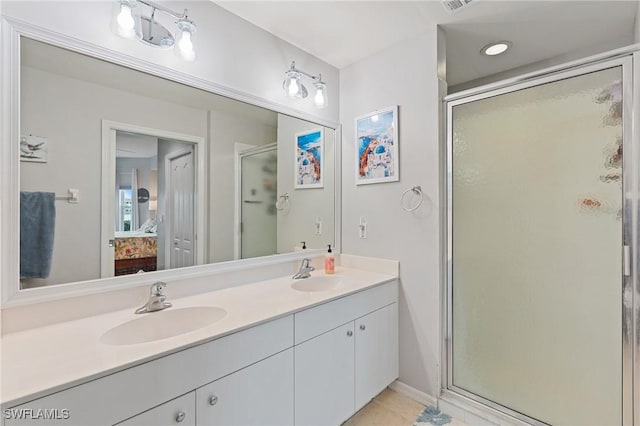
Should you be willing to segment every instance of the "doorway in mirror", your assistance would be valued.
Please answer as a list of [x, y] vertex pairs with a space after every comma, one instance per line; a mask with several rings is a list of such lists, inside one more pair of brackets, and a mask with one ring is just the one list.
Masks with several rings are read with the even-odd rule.
[[115, 184], [105, 197], [116, 201], [113, 219], [113, 261], [108, 256], [103, 259], [111, 265], [104, 265], [105, 270], [111, 269], [116, 276], [194, 265], [195, 209], [195, 184], [194, 161], [195, 148], [192, 143], [130, 132], [116, 131], [115, 166]]

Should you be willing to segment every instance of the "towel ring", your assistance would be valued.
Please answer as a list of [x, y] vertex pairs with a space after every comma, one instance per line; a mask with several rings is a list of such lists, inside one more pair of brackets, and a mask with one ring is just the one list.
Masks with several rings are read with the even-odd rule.
[[289, 197], [288, 193], [284, 193], [284, 194], [280, 196], [275, 204], [276, 208], [278, 211], [282, 211], [288, 208], [290, 203]]
[[[410, 212], [417, 210], [421, 205], [423, 203], [424, 197], [423, 193], [420, 186], [415, 186], [410, 188], [403, 192], [401, 199], [401, 206], [405, 211]], [[418, 200], [416, 204], [412, 207], [407, 207], [405, 204], [405, 199], [410, 192], [418, 196]]]

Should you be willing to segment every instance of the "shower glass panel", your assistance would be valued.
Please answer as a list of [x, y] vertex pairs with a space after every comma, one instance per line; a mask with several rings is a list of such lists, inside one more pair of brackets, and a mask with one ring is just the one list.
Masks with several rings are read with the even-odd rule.
[[277, 253], [277, 211], [275, 207], [277, 188], [277, 148], [274, 144], [266, 148], [260, 148], [256, 151], [251, 151], [242, 155], [241, 162], [241, 259], [254, 257], [272, 255]]
[[458, 103], [451, 108], [450, 187], [451, 325], [450, 388], [488, 403], [496, 404], [544, 423], [559, 425], [620, 425], [622, 421], [622, 247], [623, 243], [622, 150], [622, 66], [618, 66], [488, 97]]

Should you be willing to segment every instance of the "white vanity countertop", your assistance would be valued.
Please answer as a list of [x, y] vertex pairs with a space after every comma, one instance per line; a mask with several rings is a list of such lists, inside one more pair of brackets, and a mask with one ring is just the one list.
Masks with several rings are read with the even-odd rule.
[[[213, 306], [225, 309], [227, 313], [224, 318], [206, 327], [177, 336], [146, 343], [116, 346], [103, 343], [99, 337], [117, 325], [142, 316], [133, 314], [136, 307], [128, 309], [8, 334], [2, 337], [1, 348], [1, 387], [0, 398], [3, 408], [7, 408], [156, 358], [242, 330], [273, 319], [291, 314], [325, 302], [393, 280], [397, 276], [337, 266], [335, 275], [345, 277], [345, 282], [335, 289], [316, 292], [302, 292], [290, 287], [294, 281], [288, 276], [171, 300], [170, 282], [167, 300], [173, 303], [173, 309], [194, 306]], [[323, 276], [323, 271], [316, 271], [311, 276]]]

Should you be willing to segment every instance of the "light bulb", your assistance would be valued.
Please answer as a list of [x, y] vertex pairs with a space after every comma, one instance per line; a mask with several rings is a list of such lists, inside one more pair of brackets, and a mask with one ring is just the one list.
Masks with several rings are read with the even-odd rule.
[[316, 89], [316, 93], [314, 99], [314, 103], [317, 108], [321, 109], [327, 107], [326, 87], [325, 83], [321, 81], [318, 81], [314, 83]]
[[179, 31], [179, 36], [174, 45], [174, 51], [177, 56], [186, 61], [195, 61], [196, 57], [196, 51], [193, 43], [198, 41], [194, 39], [196, 30], [195, 24], [185, 18], [178, 21], [177, 24]]
[[132, 15], [132, 11], [130, 6], [126, 4], [120, 4], [120, 12], [117, 17], [117, 21], [120, 28], [124, 33], [128, 33], [134, 28], [135, 22]]
[[318, 88], [315, 95], [314, 100], [316, 107], [317, 107], [321, 108], [325, 106], [325, 100], [324, 91], [322, 88]]
[[511, 47], [511, 43], [507, 41], [502, 41], [490, 44], [483, 47], [480, 53], [487, 56], [494, 56], [499, 55], [507, 51]]
[[288, 88], [288, 93], [290, 97], [294, 97], [298, 94], [299, 88], [297, 78], [291, 78], [290, 81]]
[[187, 54], [193, 51], [193, 44], [191, 40], [191, 34], [188, 30], [184, 30], [182, 34], [181, 41], [180, 39], [179, 46], [180, 48], [183, 53]]
[[178, 44], [180, 55], [183, 59], [187, 61], [191, 61], [195, 60], [195, 52], [193, 44], [191, 31], [185, 29], [182, 31], [182, 35]]

